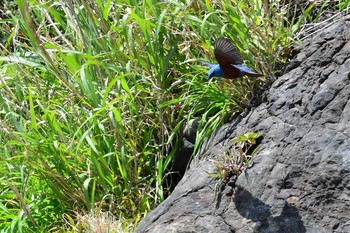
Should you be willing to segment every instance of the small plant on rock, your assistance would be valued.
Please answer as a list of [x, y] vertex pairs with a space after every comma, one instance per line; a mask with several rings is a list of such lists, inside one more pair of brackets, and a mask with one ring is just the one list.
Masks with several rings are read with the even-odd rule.
[[225, 154], [223, 157], [223, 161], [214, 161], [217, 168], [216, 174], [209, 174], [213, 177], [219, 179], [219, 187], [224, 187], [228, 182], [228, 181], [233, 179], [235, 182], [240, 174], [249, 166], [250, 162], [258, 147], [263, 137], [261, 133], [247, 133], [238, 137], [237, 137], [232, 140], [233, 144], [233, 150], [229, 153]]

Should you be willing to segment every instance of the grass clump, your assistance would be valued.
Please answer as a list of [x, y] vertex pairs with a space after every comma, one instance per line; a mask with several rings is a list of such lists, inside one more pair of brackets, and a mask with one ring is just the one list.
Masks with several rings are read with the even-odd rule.
[[249, 0], [236, 2], [228, 1], [181, 1], [175, 0], [162, 2], [149, 0], [141, 1], [82, 1], [78, 0], [60, 1], [34, 1], [19, 0], [1, 2], [0, 37], [0, 128], [1, 179], [0, 228], [4, 232], [65, 232], [59, 227], [68, 222], [67, 228], [73, 231], [80, 231], [81, 216], [92, 216], [96, 213], [108, 213], [126, 222], [136, 223], [148, 212], [163, 200], [167, 194], [165, 178], [178, 145], [178, 130], [192, 119], [200, 119], [196, 150], [203, 140], [218, 126], [224, 123], [248, 104], [253, 95], [252, 91], [261, 85], [265, 80], [251, 81], [244, 78], [234, 83], [220, 80], [207, 82], [207, 69], [196, 63], [197, 58], [214, 61], [212, 46], [216, 38], [223, 36], [230, 37], [242, 53], [248, 65], [255, 70], [273, 76], [276, 65], [284, 62], [286, 58], [282, 56], [293, 40], [293, 31], [284, 25], [286, 17], [285, 8], [279, 6], [277, 1], [267, 1]]
[[217, 169], [215, 174], [208, 174], [211, 176], [219, 179], [219, 183], [222, 188], [227, 184], [230, 179], [234, 179], [230, 181], [235, 182], [238, 177], [249, 165], [259, 145], [263, 138], [263, 135], [260, 133], [247, 133], [238, 137], [237, 137], [232, 140], [233, 144], [233, 154], [228, 153], [223, 156], [223, 161], [213, 161], [216, 165]]

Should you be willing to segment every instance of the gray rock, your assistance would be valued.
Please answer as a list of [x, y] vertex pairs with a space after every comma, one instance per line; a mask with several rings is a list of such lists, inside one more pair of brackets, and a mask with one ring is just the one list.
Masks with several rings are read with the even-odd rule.
[[[350, 232], [350, 66], [350, 17], [347, 16], [304, 43], [304, 47], [296, 58], [298, 66], [292, 66], [290, 71], [275, 81], [267, 96], [267, 101], [234, 121], [219, 128], [204, 144], [199, 155], [191, 163], [183, 178], [168, 198], [142, 220], [136, 232], [260, 232], [265, 233], [306, 232], [311, 233]], [[223, 156], [236, 153], [232, 139], [248, 132], [259, 132], [263, 134], [263, 138], [248, 168], [235, 179], [225, 183], [218, 189], [219, 180], [210, 175], [217, 171], [216, 161], [221, 161]]]

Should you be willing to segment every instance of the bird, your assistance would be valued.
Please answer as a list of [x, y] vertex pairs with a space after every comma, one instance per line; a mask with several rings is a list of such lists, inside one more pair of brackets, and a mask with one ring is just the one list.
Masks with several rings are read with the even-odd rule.
[[210, 79], [214, 77], [222, 77], [226, 79], [235, 79], [241, 77], [245, 75], [249, 77], [261, 77], [265, 75], [257, 73], [252, 70], [248, 67], [243, 64], [243, 59], [241, 55], [238, 51], [236, 47], [232, 44], [230, 40], [225, 38], [219, 38], [216, 42], [214, 47], [214, 51], [215, 57], [219, 64], [215, 64], [203, 61], [200, 62], [212, 68], [208, 71], [208, 78]]

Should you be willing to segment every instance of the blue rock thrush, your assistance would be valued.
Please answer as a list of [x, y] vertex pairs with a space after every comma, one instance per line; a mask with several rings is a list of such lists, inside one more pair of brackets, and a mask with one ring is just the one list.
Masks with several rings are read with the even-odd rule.
[[244, 65], [243, 64], [243, 59], [241, 55], [236, 48], [228, 39], [224, 38], [219, 38], [215, 44], [214, 53], [217, 60], [219, 64], [215, 64], [207, 62], [200, 61], [211, 68], [208, 74], [208, 78], [217, 77], [222, 77], [228, 79], [235, 79], [241, 77], [245, 75], [249, 77], [260, 77], [265, 75], [257, 73]]

